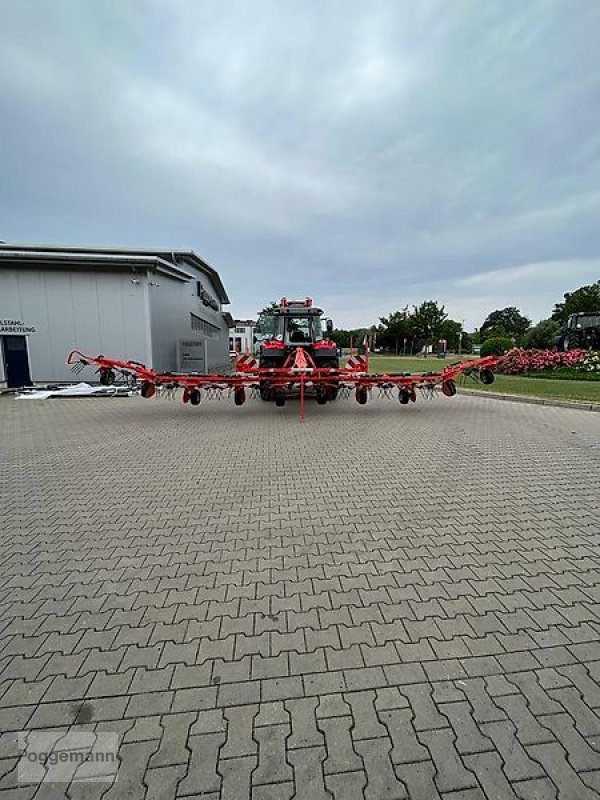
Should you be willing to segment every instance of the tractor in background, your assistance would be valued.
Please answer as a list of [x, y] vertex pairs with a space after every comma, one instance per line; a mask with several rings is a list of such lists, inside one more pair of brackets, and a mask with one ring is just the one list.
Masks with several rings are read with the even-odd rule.
[[568, 318], [566, 328], [557, 338], [555, 343], [559, 350], [563, 351], [567, 351], [580, 348], [587, 349], [600, 349], [600, 311], [595, 312], [587, 312], [571, 314]]

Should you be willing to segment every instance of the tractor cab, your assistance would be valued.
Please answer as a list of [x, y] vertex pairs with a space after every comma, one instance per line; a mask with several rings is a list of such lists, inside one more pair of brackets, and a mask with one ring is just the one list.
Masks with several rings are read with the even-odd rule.
[[311, 297], [301, 301], [289, 300], [282, 298], [278, 306], [274, 306], [260, 314], [255, 331], [255, 338], [261, 366], [270, 367], [282, 366], [289, 354], [298, 347], [308, 351], [318, 367], [339, 367], [336, 343], [327, 339], [327, 335], [334, 329], [330, 319], [323, 319], [323, 310], [314, 306]]
[[555, 343], [560, 349], [565, 351], [582, 347], [595, 349], [600, 346], [600, 312], [581, 312], [569, 315], [567, 321], [565, 330], [558, 336]]

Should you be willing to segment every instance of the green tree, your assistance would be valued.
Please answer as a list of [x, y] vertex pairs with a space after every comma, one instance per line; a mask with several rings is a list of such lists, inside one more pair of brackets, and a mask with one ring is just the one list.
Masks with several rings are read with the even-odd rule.
[[463, 332], [461, 347], [461, 353], [472, 353], [473, 345], [473, 336], [467, 332]]
[[272, 301], [260, 311], [259, 314], [267, 314], [271, 313], [276, 310], [279, 309], [279, 303], [275, 302], [276, 301]]
[[558, 323], [551, 319], [546, 319], [541, 321], [527, 332], [525, 336], [524, 343], [527, 348], [547, 349], [555, 345], [555, 339], [559, 333], [560, 327]]
[[559, 323], [561, 327], [565, 325], [570, 314], [585, 312], [596, 312], [600, 311], [600, 280], [592, 284], [583, 286], [571, 293], [565, 293], [563, 302], [555, 304], [552, 314], [552, 319]]
[[387, 317], [380, 317], [381, 324], [378, 330], [378, 341], [379, 345], [386, 349], [394, 350], [397, 354], [404, 349], [405, 340], [412, 342], [413, 332], [408, 310], [408, 305], [401, 310], [392, 313]]
[[347, 329], [335, 329], [329, 336], [330, 339], [335, 342], [338, 347], [347, 348], [349, 347], [350, 333]]
[[[460, 334], [462, 330], [462, 325], [460, 322], [450, 319], [446, 319], [441, 325], [439, 339], [446, 339], [448, 350], [457, 351], [459, 344]], [[464, 340], [464, 333], [463, 335], [463, 342]]]
[[519, 309], [515, 307], [506, 307], [506, 308], [494, 311], [489, 314], [481, 327], [480, 332], [482, 341], [492, 336], [497, 337], [514, 337], [517, 342], [520, 343], [531, 324], [530, 320], [520, 313]]
[[440, 306], [436, 301], [424, 301], [420, 306], [413, 306], [413, 310], [410, 319], [415, 341], [418, 347], [424, 344], [431, 344], [440, 338], [441, 329], [443, 324], [448, 317], [444, 306]]

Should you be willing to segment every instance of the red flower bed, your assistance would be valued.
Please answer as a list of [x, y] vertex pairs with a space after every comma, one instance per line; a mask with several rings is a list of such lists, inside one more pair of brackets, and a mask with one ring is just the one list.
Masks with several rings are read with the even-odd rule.
[[580, 349], [563, 352], [556, 350], [526, 350], [516, 348], [507, 353], [498, 371], [507, 374], [522, 374], [530, 371], [545, 370], [555, 370], [561, 367], [573, 367], [580, 364], [588, 354], [586, 350]]

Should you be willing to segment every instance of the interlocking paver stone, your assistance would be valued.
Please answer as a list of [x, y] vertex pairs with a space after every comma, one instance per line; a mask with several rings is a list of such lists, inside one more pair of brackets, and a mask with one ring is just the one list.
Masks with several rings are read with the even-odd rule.
[[[0, 396], [0, 544], [3, 566], [0, 612], [0, 797], [120, 800], [126, 797], [279, 800], [477, 799], [588, 800], [600, 796], [600, 532], [597, 515], [600, 486], [600, 437], [597, 414], [465, 397], [399, 408], [374, 399], [363, 409], [351, 403], [312, 407], [302, 426], [291, 403], [281, 410], [255, 400], [242, 409], [205, 399], [200, 408], [137, 398], [28, 403]], [[120, 774], [114, 786], [73, 782], [67, 789], [18, 785], [16, 735], [25, 728], [60, 733], [73, 725], [119, 733]], [[572, 467], [585, 451], [587, 480], [575, 480]]]

